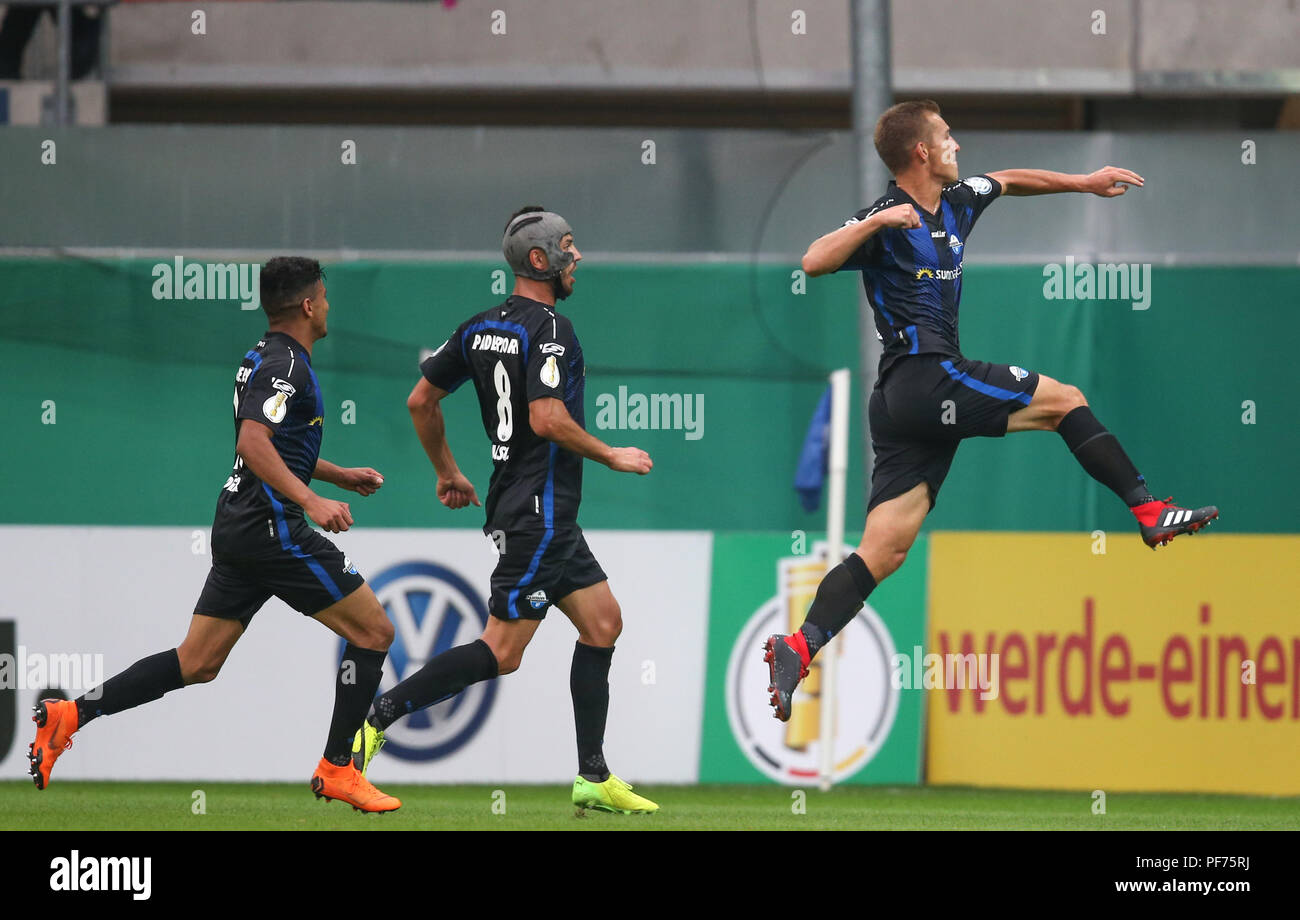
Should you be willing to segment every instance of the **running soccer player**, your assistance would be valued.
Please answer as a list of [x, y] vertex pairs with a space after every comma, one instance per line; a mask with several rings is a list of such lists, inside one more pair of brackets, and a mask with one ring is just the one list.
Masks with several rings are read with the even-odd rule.
[[38, 789], [46, 789], [55, 760], [72, 744], [72, 736], [94, 719], [139, 706], [185, 685], [212, 681], [255, 614], [273, 594], [340, 635], [347, 643], [336, 681], [334, 709], [323, 756], [310, 782], [317, 798], [337, 799], [369, 813], [397, 810], [400, 801], [375, 789], [353, 765], [351, 745], [357, 722], [363, 718], [380, 683], [382, 665], [395, 632], [380, 603], [348, 558], [329, 540], [310, 528], [306, 516], [331, 533], [345, 531], [354, 523], [348, 504], [319, 496], [308, 486], [313, 477], [367, 497], [381, 487], [384, 479], [372, 468], [342, 468], [319, 457], [325, 404], [311, 361], [312, 345], [327, 334], [328, 303], [320, 264], [313, 259], [272, 258], [260, 272], [260, 295], [269, 329], [245, 356], [234, 378], [235, 458], [233, 468], [218, 497], [211, 542], [213, 562], [181, 646], [144, 658], [75, 701], [44, 699], [35, 707], [36, 739], [29, 749], [30, 773]]
[[875, 461], [864, 533], [858, 549], [824, 576], [801, 630], [790, 636], [773, 635], [765, 642], [764, 657], [769, 666], [771, 703], [779, 720], [789, 720], [792, 694], [819, 649], [853, 619], [877, 584], [900, 567], [942, 485], [961, 439], [1031, 430], [1056, 430], [1086, 472], [1113, 491], [1134, 513], [1143, 540], [1154, 549], [1183, 533], [1195, 533], [1219, 515], [1216, 507], [1189, 509], [1156, 499], [1116, 438], [1096, 419], [1079, 389], [1020, 367], [968, 360], [960, 353], [957, 327], [963, 247], [980, 213], [998, 197], [1081, 191], [1112, 199], [1144, 179], [1129, 170], [1109, 166], [1084, 176], [1029, 169], [1003, 170], [958, 181], [957, 145], [936, 104], [929, 100], [898, 103], [880, 117], [874, 130], [874, 147], [895, 179], [877, 201], [810, 245], [801, 263], [813, 277], [844, 269], [860, 270], [883, 350], [868, 409]]
[[609, 771], [602, 748], [609, 701], [608, 675], [615, 642], [622, 629], [621, 610], [577, 522], [584, 457], [619, 471], [646, 475], [654, 465], [646, 452], [633, 447], [609, 447], [584, 429], [585, 362], [571, 321], [553, 308], [573, 292], [575, 267], [582, 258], [566, 220], [535, 205], [512, 214], [503, 234], [503, 253], [516, 278], [512, 295], [503, 303], [467, 319], [438, 350], [421, 364], [422, 377], [406, 401], [418, 436], [437, 473], [437, 497], [452, 510], [481, 504], [473, 486], [458, 468], [446, 438], [441, 401], [467, 381], [473, 381], [495, 464], [487, 496], [485, 533], [494, 537], [500, 557], [490, 584], [489, 622], [479, 640], [444, 651], [379, 698], [353, 744], [363, 774], [383, 741], [383, 731], [398, 718], [455, 696], [472, 683], [493, 679], [517, 670], [525, 649], [552, 604], [560, 608], [578, 630], [570, 676], [578, 752], [578, 773], [571, 794], [575, 806], [624, 813], [654, 812], [658, 807]]

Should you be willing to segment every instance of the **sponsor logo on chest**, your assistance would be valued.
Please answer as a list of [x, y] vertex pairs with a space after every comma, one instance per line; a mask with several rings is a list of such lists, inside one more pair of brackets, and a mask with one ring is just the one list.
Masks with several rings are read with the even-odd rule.
[[915, 274], [915, 280], [929, 279], [948, 280], [955, 280], [961, 277], [961, 268], [959, 265], [956, 269], [922, 268], [918, 269]]

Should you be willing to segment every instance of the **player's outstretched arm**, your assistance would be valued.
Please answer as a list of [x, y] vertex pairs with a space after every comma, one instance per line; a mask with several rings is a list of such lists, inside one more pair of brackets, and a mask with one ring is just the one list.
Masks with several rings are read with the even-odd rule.
[[1115, 197], [1123, 194], [1129, 185], [1143, 186], [1143, 177], [1127, 169], [1108, 166], [1089, 174], [1068, 174], [1036, 169], [1015, 169], [993, 172], [986, 174], [1001, 185], [1003, 195], [1024, 196], [1069, 192], [1091, 193], [1103, 197]]
[[915, 228], [920, 226], [920, 216], [911, 205], [903, 204], [882, 210], [863, 219], [850, 221], [843, 226], [820, 237], [810, 245], [801, 262], [801, 266], [807, 275], [814, 277], [831, 273], [837, 270], [871, 237], [885, 227]]
[[437, 474], [437, 496], [447, 508], [455, 509], [481, 504], [473, 486], [459, 469], [445, 435], [445, 422], [440, 403], [450, 392], [433, 385], [422, 377], [409, 395], [407, 404], [417, 435]]
[[354, 523], [346, 503], [323, 498], [315, 493], [289, 470], [272, 443], [273, 431], [269, 427], [251, 419], [242, 419], [240, 425], [236, 449], [247, 467], [270, 487], [303, 508], [308, 517], [322, 528], [334, 533], [345, 531]]
[[366, 496], [375, 493], [382, 485], [384, 480], [379, 472], [371, 468], [344, 468], [323, 459], [319, 459], [313, 473], [313, 479], [329, 482], [341, 488]]
[[529, 425], [538, 436], [551, 441], [564, 449], [601, 463], [616, 471], [646, 474], [654, 467], [648, 453], [633, 447], [618, 448], [609, 446], [586, 431], [573, 420], [562, 400], [552, 397], [542, 397], [529, 402]]

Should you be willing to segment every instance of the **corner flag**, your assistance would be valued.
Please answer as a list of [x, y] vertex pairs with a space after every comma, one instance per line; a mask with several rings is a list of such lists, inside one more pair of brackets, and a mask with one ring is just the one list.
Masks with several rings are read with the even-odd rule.
[[805, 511], [816, 511], [820, 504], [822, 488], [828, 472], [829, 438], [831, 415], [831, 404], [832, 388], [828, 386], [812, 416], [798, 462], [794, 480], [794, 488], [799, 494], [801, 503]]

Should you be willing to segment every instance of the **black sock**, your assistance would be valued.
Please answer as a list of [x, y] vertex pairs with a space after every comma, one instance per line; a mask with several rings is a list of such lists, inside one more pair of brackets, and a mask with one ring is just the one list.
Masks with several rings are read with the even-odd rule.
[[450, 698], [475, 683], [496, 678], [498, 674], [498, 662], [490, 648], [481, 638], [471, 643], [451, 648], [428, 661], [421, 669], [375, 700], [368, 721], [381, 731], [402, 716]]
[[114, 714], [158, 699], [171, 690], [179, 689], [184, 685], [177, 650], [171, 649], [139, 660], [124, 671], [107, 680], [99, 687], [76, 699], [79, 729], [100, 715]]
[[1057, 430], [1084, 470], [1096, 480], [1109, 488], [1130, 507], [1154, 500], [1145, 482], [1115, 436], [1096, 419], [1089, 407], [1081, 406], [1068, 413], [1060, 422]]
[[594, 782], [603, 782], [608, 779], [609, 773], [603, 754], [603, 738], [606, 725], [609, 699], [608, 674], [614, 649], [589, 646], [577, 641], [574, 651], [571, 668], [570, 685], [574, 711], [578, 758], [578, 772], [584, 778]]
[[876, 581], [860, 556], [851, 552], [843, 562], [831, 569], [822, 580], [808, 614], [801, 629], [811, 657], [854, 618], [876, 586]]
[[349, 642], [345, 647], [336, 681], [336, 695], [332, 718], [323, 757], [339, 767], [348, 764], [352, 755], [352, 742], [368, 711], [382, 676], [382, 666], [388, 652], [360, 648]]

